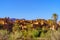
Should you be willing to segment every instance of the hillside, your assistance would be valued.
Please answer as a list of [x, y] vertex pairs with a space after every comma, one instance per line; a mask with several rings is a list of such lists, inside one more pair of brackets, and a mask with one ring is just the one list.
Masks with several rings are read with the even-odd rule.
[[60, 21], [57, 21], [57, 16], [58, 18], [57, 14], [54, 14], [53, 17], [53, 19], [47, 19], [49, 20], [43, 19], [38, 19], [30, 20], [22, 19], [18, 19], [6, 17], [4, 18], [0, 18], [0, 40], [60, 40], [59, 36], [60, 38]]
[[11, 29], [15, 26], [13, 25], [17, 25], [22, 29], [20, 30], [27, 29], [27, 26], [30, 25], [32, 29], [33, 28], [37, 28], [37, 27], [41, 28], [45, 27], [47, 29], [57, 30], [60, 26], [60, 22], [54, 22], [54, 20], [48, 19], [49, 20], [41, 19], [30, 20], [20, 19], [16, 19], [14, 20], [10, 18], [0, 18], [0, 24], [1, 28], [0, 29]]

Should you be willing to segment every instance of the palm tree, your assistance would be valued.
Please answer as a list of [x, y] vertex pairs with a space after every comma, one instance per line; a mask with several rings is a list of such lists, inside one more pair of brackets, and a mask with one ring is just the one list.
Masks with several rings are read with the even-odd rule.
[[55, 22], [57, 22], [58, 16], [55, 12], [52, 16], [52, 17]]
[[57, 22], [58, 16], [55, 12], [52, 16], [53, 20], [53, 23], [52, 28], [55, 29], [57, 28]]

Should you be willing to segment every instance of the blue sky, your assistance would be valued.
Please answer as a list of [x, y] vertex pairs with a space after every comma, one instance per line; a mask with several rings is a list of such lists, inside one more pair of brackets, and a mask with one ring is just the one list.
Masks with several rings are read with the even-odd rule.
[[0, 0], [0, 17], [3, 17], [1, 18], [6, 17], [15, 18], [19, 18], [32, 19], [40, 18], [45, 19], [50, 19], [53, 13], [57, 13], [59, 17], [59, 21], [60, 19], [60, 0]]

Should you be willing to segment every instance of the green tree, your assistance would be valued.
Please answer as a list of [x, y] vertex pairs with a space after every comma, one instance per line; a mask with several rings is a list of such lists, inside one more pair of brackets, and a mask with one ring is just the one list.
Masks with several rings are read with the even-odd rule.
[[53, 20], [53, 25], [55, 26], [54, 29], [57, 29], [57, 22], [56, 24], [58, 17], [58, 16], [55, 12], [52, 16]]
[[58, 16], [55, 12], [52, 16], [53, 20], [56, 22], [58, 18]]

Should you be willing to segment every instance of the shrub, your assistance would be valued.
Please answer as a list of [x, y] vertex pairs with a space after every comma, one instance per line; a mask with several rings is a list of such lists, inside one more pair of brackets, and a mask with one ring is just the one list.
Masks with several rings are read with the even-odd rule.
[[8, 40], [8, 31], [6, 30], [0, 30], [0, 40], [2, 39], [3, 40]]
[[12, 32], [19, 31], [20, 31], [19, 27], [20, 29], [19, 24], [15, 23], [12, 29], [14, 31]]
[[23, 34], [22, 33], [21, 31], [15, 31], [15, 33], [10, 33], [9, 38], [9, 40], [16, 40], [21, 38]]

